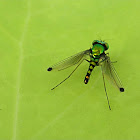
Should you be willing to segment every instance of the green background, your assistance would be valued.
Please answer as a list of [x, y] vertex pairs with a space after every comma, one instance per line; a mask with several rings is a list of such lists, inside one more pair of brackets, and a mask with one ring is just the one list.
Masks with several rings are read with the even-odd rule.
[[[39, 0], [0, 0], [0, 110], [0, 140], [140, 140], [140, 110], [139, 61], [139, 50], [140, 52], [139, 39], [140, 27], [139, 10], [140, 0]], [[47, 68], [53, 64], [67, 57], [90, 48], [93, 40], [102, 39], [109, 43], [109, 53], [112, 61], [118, 61], [114, 65], [125, 88], [125, 92], [121, 93], [115, 89], [112, 85], [107, 82], [106, 84], [112, 110], [110, 111], [108, 107], [103, 85], [102, 75], [99, 67], [95, 68], [89, 82], [86, 86], [83, 81], [88, 68], [88, 63], [84, 62], [73, 75], [72, 77], [59, 87], [53, 91], [49, 90], [63, 80], [74, 68], [74, 66], [64, 71], [56, 72], [47, 72]]]

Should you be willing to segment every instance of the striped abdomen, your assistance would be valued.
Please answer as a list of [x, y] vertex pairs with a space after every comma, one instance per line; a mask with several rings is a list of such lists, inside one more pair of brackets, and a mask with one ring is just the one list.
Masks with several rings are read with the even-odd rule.
[[90, 62], [90, 65], [87, 73], [85, 78], [84, 83], [87, 84], [90, 77], [92, 71], [96, 65], [96, 63], [94, 62]]

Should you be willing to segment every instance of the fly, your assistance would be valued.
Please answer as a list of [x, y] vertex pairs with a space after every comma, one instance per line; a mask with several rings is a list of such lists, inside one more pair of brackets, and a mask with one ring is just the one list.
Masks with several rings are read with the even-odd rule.
[[107, 94], [105, 82], [105, 78], [104, 77], [108, 78], [113, 84], [116, 88], [117, 87], [120, 92], [124, 92], [124, 89], [122, 85], [118, 75], [111, 61], [110, 60], [109, 54], [105, 52], [109, 49], [109, 44], [104, 41], [94, 40], [92, 44], [92, 47], [89, 49], [81, 52], [65, 59], [59, 62], [52, 66], [47, 69], [48, 71], [52, 71], [59, 70], [57, 71], [63, 70], [74, 65], [76, 66], [74, 70], [70, 73], [70, 75], [57, 85], [53, 88], [50, 90], [52, 90], [59, 86], [60, 85], [69, 78], [73, 74], [83, 61], [87, 61], [89, 63], [89, 67], [86, 75], [84, 81], [85, 84], [87, 84], [89, 80], [91, 74], [94, 68], [94, 67], [99, 66], [101, 67], [103, 79], [105, 92], [106, 94], [107, 99], [109, 108], [111, 110], [110, 104], [109, 103], [109, 99]]

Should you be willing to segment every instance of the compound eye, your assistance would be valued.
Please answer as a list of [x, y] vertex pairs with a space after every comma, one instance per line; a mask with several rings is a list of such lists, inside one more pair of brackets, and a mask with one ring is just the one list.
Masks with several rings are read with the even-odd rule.
[[107, 48], [104, 49], [108, 50], [109, 46], [108, 43], [105, 43], [105, 47]]
[[94, 40], [92, 43], [92, 45], [99, 43], [98, 42], [98, 40]]

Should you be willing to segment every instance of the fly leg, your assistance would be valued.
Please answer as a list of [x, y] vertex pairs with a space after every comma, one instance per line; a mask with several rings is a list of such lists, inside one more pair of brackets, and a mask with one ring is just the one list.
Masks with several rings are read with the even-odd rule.
[[53, 88], [50, 90], [53, 90], [64, 82], [69, 78], [71, 78], [69, 77], [73, 74], [83, 61], [81, 61], [77, 66], [70, 74], [70, 75], [57, 85]]
[[90, 61], [86, 59], [83, 59], [90, 63], [92, 61]]

